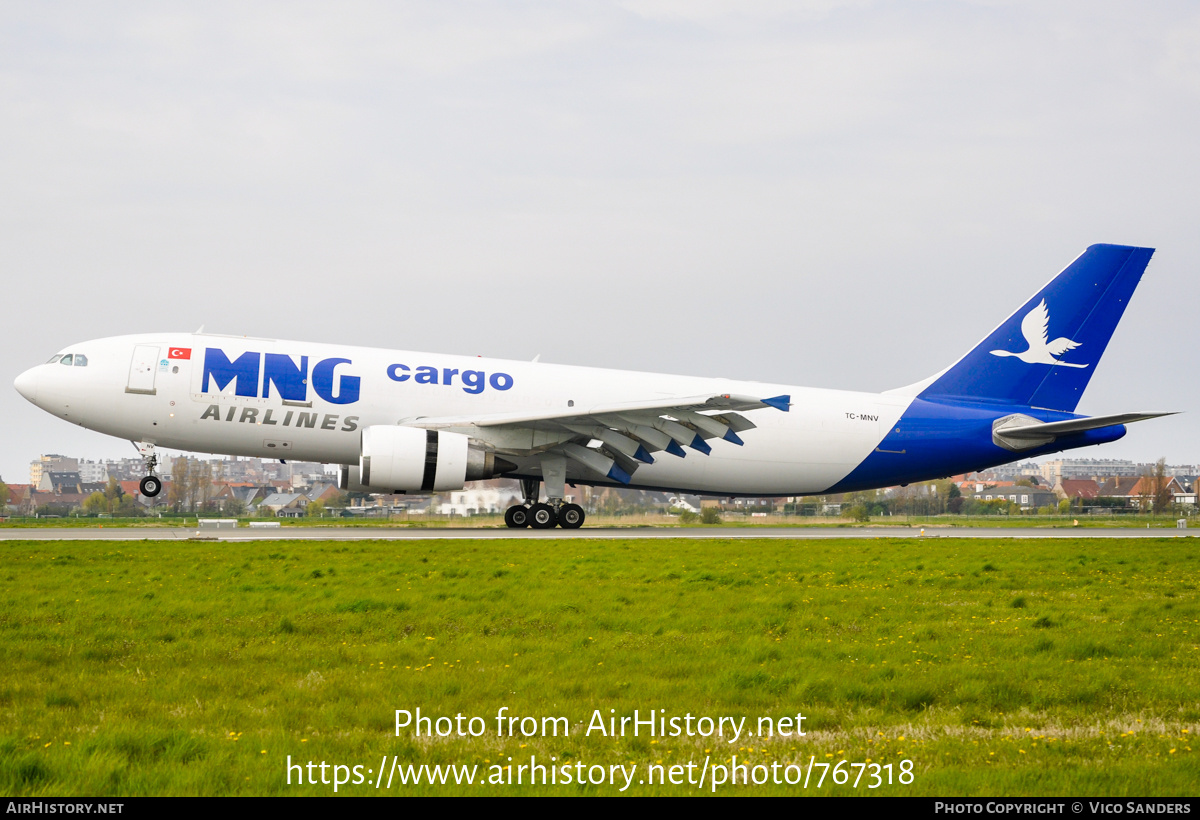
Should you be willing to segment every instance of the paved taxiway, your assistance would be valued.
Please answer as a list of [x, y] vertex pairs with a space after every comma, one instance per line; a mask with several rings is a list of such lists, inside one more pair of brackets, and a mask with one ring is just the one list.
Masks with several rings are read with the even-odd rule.
[[922, 537], [920, 528], [895, 527], [845, 528], [588, 528], [572, 531], [560, 530], [449, 528], [370, 528], [308, 527], [215, 529], [175, 528], [39, 528], [0, 528], [0, 540], [182, 540], [198, 538], [217, 541], [288, 540], [539, 539], [578, 538], [608, 539], [629, 538], [819, 539], [838, 538], [1151, 538], [1200, 536], [1200, 530], [1113, 528], [926, 528]]

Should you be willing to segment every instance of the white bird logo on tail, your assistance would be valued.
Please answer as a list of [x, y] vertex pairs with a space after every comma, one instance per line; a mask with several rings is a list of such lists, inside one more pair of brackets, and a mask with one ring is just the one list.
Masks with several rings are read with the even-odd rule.
[[1003, 350], [991, 350], [992, 355], [1016, 357], [1029, 364], [1044, 364], [1078, 368], [1086, 368], [1089, 364], [1074, 364], [1060, 361], [1057, 357], [1080, 346], [1080, 343], [1061, 337], [1051, 342], [1048, 337], [1049, 313], [1044, 299], [1022, 319], [1021, 330], [1029, 349], [1019, 353]]

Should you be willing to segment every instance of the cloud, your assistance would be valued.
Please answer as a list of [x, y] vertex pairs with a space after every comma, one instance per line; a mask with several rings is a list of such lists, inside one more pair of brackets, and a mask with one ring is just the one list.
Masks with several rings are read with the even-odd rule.
[[[923, 2], [631, 2], [616, 3], [76, 4], [9, 3], [0, 19], [0, 237], [5, 253], [5, 320], [12, 343], [0, 381], [77, 339], [160, 328], [182, 328], [499, 355], [865, 389], [894, 387], [943, 367], [1088, 244], [1098, 241], [1146, 243], [1161, 249], [1088, 395], [1100, 410], [1121, 410], [1128, 394], [1145, 406], [1186, 406], [1200, 395], [1159, 360], [1161, 331], [1192, 326], [1185, 285], [1200, 257], [1200, 241], [1191, 222], [1200, 194], [1198, 82], [1200, 23], [1191, 4]], [[70, 432], [8, 391], [0, 391], [0, 412], [34, 432], [0, 446], [4, 475]], [[1179, 458], [1200, 459], [1200, 430], [1171, 443]], [[1117, 447], [1155, 440], [1140, 429]]]
[[665, 22], [688, 22], [712, 27], [729, 25], [738, 21], [750, 21], [761, 23], [785, 21], [804, 22], [827, 19], [835, 10], [869, 7], [874, 4], [868, 0], [622, 0], [619, 5], [633, 13], [650, 20]]
[[1167, 34], [1164, 55], [1159, 65], [1160, 69], [1169, 80], [1188, 86], [1193, 91], [1200, 91], [1200, 16], [1172, 27]]

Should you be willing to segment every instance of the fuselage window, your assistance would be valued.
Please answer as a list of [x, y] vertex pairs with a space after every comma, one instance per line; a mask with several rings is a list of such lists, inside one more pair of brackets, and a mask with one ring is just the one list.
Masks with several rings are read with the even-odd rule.
[[75, 354], [74, 359], [74, 366], [87, 366], [88, 362], [87, 357], [81, 354]]
[[48, 363], [55, 363], [59, 361], [62, 357], [62, 354], [56, 354], [50, 359]]
[[59, 363], [66, 366], [70, 366], [73, 362], [73, 358], [72, 354], [67, 354], [63, 356]]

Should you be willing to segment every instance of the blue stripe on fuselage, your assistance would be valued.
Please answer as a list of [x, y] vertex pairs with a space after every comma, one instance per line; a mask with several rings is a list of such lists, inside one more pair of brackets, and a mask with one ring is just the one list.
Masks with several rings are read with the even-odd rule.
[[825, 492], [832, 493], [849, 492], [943, 478], [1059, 451], [1115, 441], [1125, 435], [1125, 426], [1117, 425], [1059, 437], [1049, 444], [1016, 452], [997, 446], [992, 440], [992, 425], [995, 420], [1018, 412], [1046, 422], [1082, 418], [1074, 414], [1034, 409], [1029, 407], [941, 400], [936, 401], [917, 398], [913, 402], [872, 453], [848, 475]]

